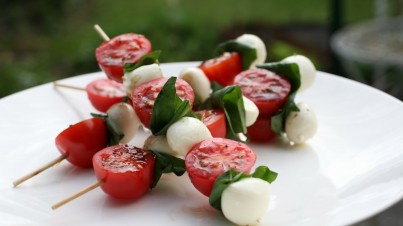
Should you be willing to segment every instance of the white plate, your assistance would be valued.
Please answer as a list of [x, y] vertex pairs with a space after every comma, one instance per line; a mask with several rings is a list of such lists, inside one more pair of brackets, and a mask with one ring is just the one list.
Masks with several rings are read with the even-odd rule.
[[[250, 145], [257, 153], [258, 157], [257, 165], [267, 165], [280, 174], [273, 185], [270, 208], [261, 225], [346, 225], [362, 220], [383, 210], [400, 200], [403, 194], [403, 103], [394, 98], [367, 86], [319, 71], [316, 83], [311, 89], [298, 95], [298, 100], [302, 100], [313, 106], [316, 111], [320, 126], [317, 135], [305, 145], [297, 147], [290, 147], [282, 144]], [[208, 199], [195, 190], [186, 175], [180, 178], [170, 175], [164, 176], [155, 190], [136, 201], [125, 201], [109, 198], [99, 188], [53, 212], [49, 206], [70, 195], [91, 184], [96, 180], [91, 170], [81, 170], [74, 167], [66, 161], [26, 182], [17, 188], [12, 188], [12, 181], [44, 163], [58, 156], [54, 143], [55, 136], [69, 125], [90, 117], [89, 113], [94, 111], [84, 92], [67, 90], [55, 91], [50, 83], [3, 98], [0, 103], [0, 225], [49, 225], [53, 224], [64, 225], [82, 224], [107, 225], [209, 225], [231, 225], [222, 216], [208, 205]], [[66, 84], [72, 84], [84, 87], [89, 82], [104, 75], [100, 72], [62, 80]], [[180, 70], [195, 63], [162, 64], [165, 75], [178, 75]], [[134, 139], [133, 143], [141, 146], [147, 134], [143, 132]]]

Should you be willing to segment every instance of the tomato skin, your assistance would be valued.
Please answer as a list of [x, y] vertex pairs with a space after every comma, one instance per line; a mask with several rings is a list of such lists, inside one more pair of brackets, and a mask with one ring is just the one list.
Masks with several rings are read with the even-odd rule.
[[259, 110], [259, 117], [270, 117], [278, 112], [285, 102], [289, 94], [291, 89], [291, 85], [285, 78], [270, 71], [265, 69], [254, 68], [242, 72], [235, 77], [234, 82], [235, 85], [239, 85], [244, 96], [250, 99], [255, 103]]
[[113, 38], [108, 41], [103, 42], [96, 50], [96, 58], [98, 63], [100, 67], [106, 74], [108, 78], [116, 81], [122, 84], [122, 77], [124, 73], [123, 68], [125, 63], [136, 63], [143, 56], [151, 52], [152, 50], [151, 42], [144, 36], [139, 34], [131, 33], [119, 35]]
[[222, 110], [216, 109], [212, 109], [208, 110], [202, 110], [196, 111], [196, 113], [201, 114], [202, 118], [201, 117], [202, 122], [206, 125], [210, 132], [213, 137], [218, 137], [225, 138], [226, 136], [226, 121], [225, 114]]
[[93, 81], [86, 86], [87, 95], [91, 103], [95, 109], [102, 112], [106, 112], [112, 105], [123, 101], [126, 96], [125, 90], [122, 84], [110, 79], [105, 78], [101, 78]]
[[256, 155], [246, 144], [232, 140], [221, 138], [211, 138], [202, 141], [193, 146], [185, 157], [186, 170], [192, 183], [196, 189], [206, 196], [210, 196], [216, 178], [218, 177], [228, 170], [232, 169], [238, 172], [242, 172], [249, 173], [256, 162]]
[[[161, 77], [149, 81], [139, 85], [132, 91], [131, 96], [133, 107], [137, 115], [142, 123], [145, 127], [150, 128], [151, 115], [153, 110], [154, 102], [162, 88], [169, 78], [165, 77]], [[177, 78], [176, 83], [175, 82], [176, 92], [182, 100], [189, 100], [191, 109], [192, 108], [194, 101], [195, 96], [192, 88], [187, 82], [182, 79]]]
[[67, 160], [74, 165], [78, 167], [84, 168], [88, 168], [92, 167], [92, 158], [95, 153], [107, 146], [107, 136], [106, 127], [103, 119], [99, 118], [91, 118], [70, 126], [60, 133], [58, 135], [55, 140], [56, 146], [59, 151], [62, 155], [65, 155]]
[[248, 127], [247, 128], [247, 134], [246, 134], [249, 138], [251, 142], [255, 142], [260, 143], [269, 142], [275, 139], [278, 136], [272, 131], [271, 126], [271, 117], [266, 117], [268, 118], [262, 117], [258, 117], [254, 124]]
[[125, 144], [127, 145], [117, 145], [105, 148], [94, 155], [93, 160], [95, 175], [102, 183], [101, 187], [104, 192], [114, 198], [127, 199], [135, 199], [140, 197], [149, 190], [153, 180], [155, 161], [155, 155], [150, 152], [134, 146]]
[[204, 72], [211, 82], [217, 82], [224, 86], [232, 85], [234, 77], [242, 71], [242, 66], [241, 57], [239, 53], [235, 52], [226, 52], [216, 58], [211, 59], [203, 62], [199, 67]]

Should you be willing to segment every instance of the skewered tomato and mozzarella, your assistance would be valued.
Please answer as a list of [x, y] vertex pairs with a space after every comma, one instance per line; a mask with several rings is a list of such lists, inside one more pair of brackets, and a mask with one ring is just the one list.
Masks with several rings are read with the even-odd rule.
[[145, 36], [138, 34], [130, 33], [122, 34], [102, 43], [96, 50], [96, 58], [99, 65], [102, 70], [106, 73], [107, 77], [118, 82], [122, 83], [122, 77], [124, 73], [123, 67], [125, 63], [135, 63], [143, 56], [152, 51], [151, 43]]

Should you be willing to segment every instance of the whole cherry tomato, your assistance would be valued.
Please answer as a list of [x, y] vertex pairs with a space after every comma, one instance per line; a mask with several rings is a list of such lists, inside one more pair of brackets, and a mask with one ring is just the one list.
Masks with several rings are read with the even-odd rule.
[[[137, 115], [144, 126], [148, 128], [150, 127], [151, 116], [154, 104], [154, 102], [162, 88], [169, 78], [163, 77], [161, 78], [157, 78], [141, 84], [135, 88], [132, 92], [131, 97], [133, 105]], [[176, 90], [177, 95], [183, 100], [189, 100], [190, 104], [190, 107], [192, 107], [194, 102], [194, 93], [192, 88], [187, 82], [182, 79], [177, 79], [175, 84]]]
[[112, 197], [126, 199], [133, 199], [138, 198], [149, 190], [153, 180], [154, 175], [155, 155], [148, 151], [127, 144], [125, 145], [118, 145], [105, 148], [96, 153], [93, 157], [93, 162], [95, 174], [98, 180], [102, 182], [101, 187], [104, 192]]
[[145, 36], [138, 34], [131, 33], [127, 33], [115, 37], [101, 44], [96, 50], [96, 58], [99, 65], [102, 70], [106, 73], [107, 77], [118, 82], [122, 83], [122, 77], [124, 73], [123, 69], [124, 63], [136, 63], [143, 56], [151, 52], [152, 50], [151, 43]]
[[58, 135], [55, 140], [56, 146], [60, 153], [66, 157], [66, 159], [74, 165], [83, 168], [88, 168], [92, 167], [92, 158], [94, 154], [107, 146], [107, 133], [105, 123], [103, 119], [99, 118], [91, 118], [70, 126], [59, 134]]
[[213, 137], [218, 137], [225, 138], [226, 136], [226, 120], [225, 115], [223, 111], [218, 109], [212, 109], [208, 110], [202, 110], [196, 111], [196, 113], [201, 114], [202, 118], [201, 117], [202, 122], [206, 125], [210, 132]]
[[259, 117], [269, 117], [277, 113], [282, 106], [285, 102], [290, 92], [291, 86], [289, 82], [285, 78], [270, 71], [265, 69], [254, 68], [242, 72], [235, 77], [234, 82], [235, 85], [239, 85], [244, 96], [248, 98], [256, 104], [259, 110]]
[[251, 169], [254, 165], [256, 160], [256, 155], [246, 144], [232, 140], [221, 138], [211, 138], [202, 141], [193, 146], [187, 154], [185, 158], [186, 170], [192, 183], [200, 192], [206, 196], [210, 196], [216, 178], [225, 172], [231, 169], [236, 170], [234, 171], [249, 173]]
[[271, 126], [271, 117], [258, 117], [254, 124], [248, 127], [247, 128], [247, 135], [249, 138], [251, 142], [268, 142], [272, 140], [278, 136], [272, 131]]
[[225, 52], [216, 58], [211, 59], [203, 62], [199, 67], [204, 72], [211, 82], [217, 82], [224, 86], [232, 85], [234, 77], [242, 71], [242, 66], [241, 57], [239, 53], [235, 52]]
[[94, 108], [102, 112], [106, 112], [113, 104], [117, 103], [122, 102], [125, 97], [126, 97], [126, 93], [124, 88], [122, 84], [106, 78], [101, 78], [93, 81], [86, 86], [87, 95]]

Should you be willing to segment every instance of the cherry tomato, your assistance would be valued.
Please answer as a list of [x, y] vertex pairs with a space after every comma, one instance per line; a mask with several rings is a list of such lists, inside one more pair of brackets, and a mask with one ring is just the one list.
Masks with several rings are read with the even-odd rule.
[[126, 97], [126, 93], [124, 88], [122, 84], [106, 78], [100, 78], [102, 79], [97, 79], [88, 84], [86, 88], [87, 95], [94, 108], [102, 112], [106, 112], [113, 104], [121, 102]]
[[255, 68], [244, 71], [236, 76], [234, 80], [234, 84], [239, 85], [242, 91], [243, 95], [253, 101], [257, 106], [259, 110], [259, 117], [269, 117], [273, 115], [278, 112], [285, 102], [290, 92], [291, 86], [289, 82], [285, 78], [268, 70]]
[[[154, 102], [162, 88], [169, 78], [163, 77], [161, 78], [157, 78], [141, 84], [135, 88], [132, 92], [131, 97], [133, 105], [137, 115], [144, 126], [148, 128], [150, 127], [150, 123]], [[177, 95], [183, 100], [190, 100], [190, 107], [192, 107], [194, 102], [194, 93], [192, 88], [187, 82], [182, 79], [178, 78], [175, 83], [176, 91]]]
[[204, 72], [211, 82], [217, 82], [224, 86], [232, 85], [234, 77], [242, 71], [242, 66], [241, 57], [239, 53], [235, 52], [226, 52], [219, 56], [219, 57], [208, 60], [202, 63], [199, 67]]
[[225, 172], [231, 169], [236, 170], [234, 171], [249, 173], [251, 169], [254, 165], [256, 160], [256, 155], [246, 144], [232, 140], [221, 138], [211, 138], [200, 142], [193, 146], [187, 154], [185, 158], [186, 170], [193, 185], [204, 195], [209, 196], [211, 193], [215, 179]]
[[226, 120], [224, 112], [222, 110], [215, 109], [211, 110], [200, 110], [195, 113], [201, 114], [202, 118], [201, 117], [202, 122], [206, 125], [210, 132], [213, 137], [218, 137], [225, 138], [226, 136]]
[[112, 197], [126, 199], [133, 199], [138, 198], [149, 190], [153, 180], [155, 161], [155, 155], [150, 152], [134, 146], [125, 144], [127, 145], [118, 145], [105, 148], [96, 153], [93, 158], [93, 162], [95, 174], [98, 180], [102, 181], [101, 187], [104, 192]]
[[143, 56], [151, 52], [152, 50], [151, 43], [145, 36], [138, 34], [131, 33], [127, 33], [115, 37], [101, 44], [96, 50], [96, 58], [99, 65], [102, 70], [106, 73], [107, 77], [118, 82], [122, 83], [122, 77], [124, 73], [123, 69], [124, 63], [136, 63]]
[[271, 117], [266, 117], [268, 118], [262, 117], [258, 117], [254, 124], [248, 127], [247, 128], [247, 135], [249, 138], [251, 142], [268, 142], [276, 138], [278, 136], [272, 131], [271, 126]]
[[56, 146], [62, 155], [66, 156], [66, 159], [74, 165], [83, 168], [88, 168], [92, 167], [92, 158], [94, 154], [107, 146], [107, 136], [106, 127], [103, 119], [99, 118], [91, 118], [70, 126], [59, 134], [58, 135], [55, 140]]

